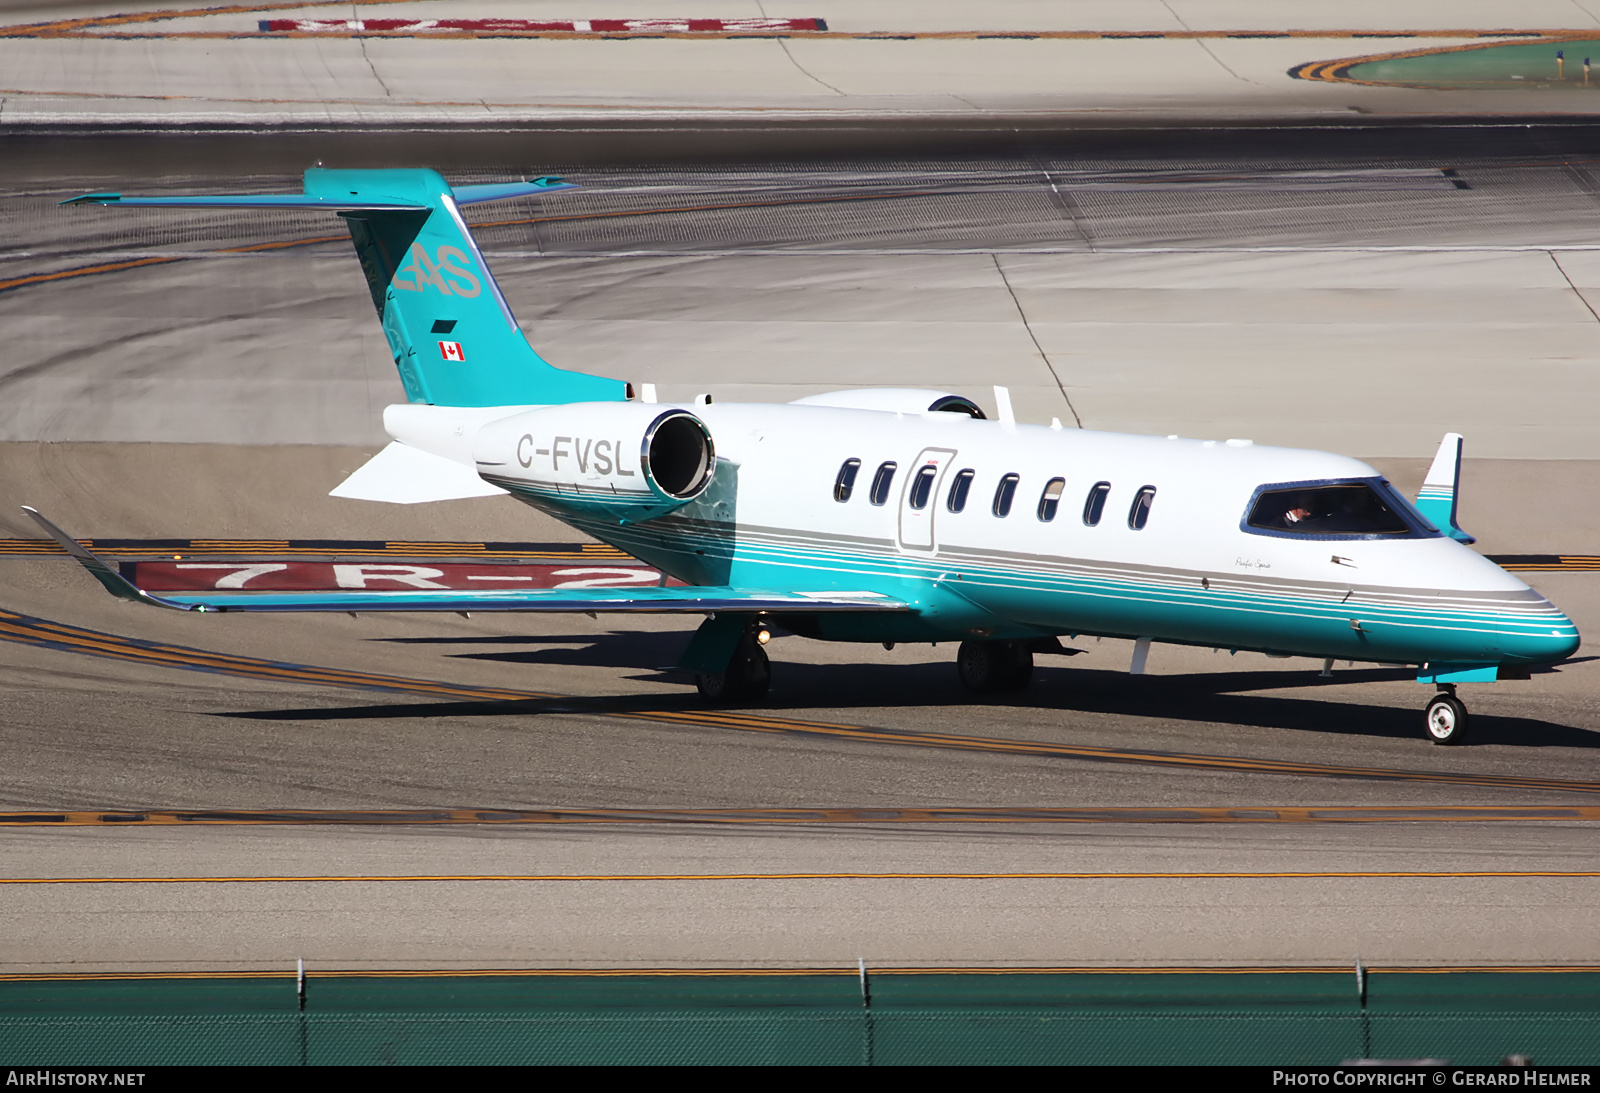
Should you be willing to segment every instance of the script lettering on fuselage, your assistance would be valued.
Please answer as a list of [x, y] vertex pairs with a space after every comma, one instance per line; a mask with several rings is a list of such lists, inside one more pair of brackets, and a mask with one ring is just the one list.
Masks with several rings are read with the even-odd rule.
[[623, 442], [570, 436], [554, 436], [548, 447], [535, 447], [534, 436], [525, 433], [516, 444], [517, 463], [524, 468], [531, 468], [537, 460], [549, 459], [551, 471], [562, 472], [564, 459], [569, 471], [575, 465], [578, 473], [608, 476], [634, 477], [637, 472], [622, 465]]

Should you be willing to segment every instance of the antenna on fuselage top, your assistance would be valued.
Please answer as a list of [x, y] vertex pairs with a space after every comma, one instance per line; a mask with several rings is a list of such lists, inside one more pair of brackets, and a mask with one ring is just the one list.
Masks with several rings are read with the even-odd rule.
[[998, 423], [1004, 428], [1011, 429], [1015, 427], [1016, 422], [1008, 388], [996, 385], [993, 389], [996, 401]]

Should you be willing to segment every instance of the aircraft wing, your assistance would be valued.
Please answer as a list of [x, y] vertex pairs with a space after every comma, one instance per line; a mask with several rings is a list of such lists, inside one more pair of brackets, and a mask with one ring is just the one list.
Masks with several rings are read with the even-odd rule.
[[252, 611], [259, 612], [450, 612], [647, 613], [909, 611], [911, 605], [880, 593], [866, 591], [750, 589], [726, 586], [507, 590], [449, 590], [273, 592], [214, 592], [159, 595], [146, 593], [31, 507], [23, 509], [114, 596], [154, 606], [200, 612]]

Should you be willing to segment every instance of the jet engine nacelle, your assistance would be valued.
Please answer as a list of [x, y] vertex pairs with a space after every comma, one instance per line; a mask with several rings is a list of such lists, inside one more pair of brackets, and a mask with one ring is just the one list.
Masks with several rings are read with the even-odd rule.
[[670, 512], [695, 499], [710, 485], [716, 468], [712, 435], [702, 420], [686, 409], [650, 404], [618, 402], [573, 404], [529, 410], [485, 424], [476, 436], [473, 453], [479, 476], [535, 506], [560, 513], [594, 516], [619, 524], [639, 522]]

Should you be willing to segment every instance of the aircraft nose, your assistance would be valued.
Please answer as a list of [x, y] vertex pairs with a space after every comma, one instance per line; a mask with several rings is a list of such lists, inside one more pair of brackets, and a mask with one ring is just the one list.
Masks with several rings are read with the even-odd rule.
[[1531, 633], [1517, 641], [1514, 653], [1517, 659], [1537, 663], [1555, 663], [1571, 657], [1580, 647], [1581, 638], [1575, 624], [1565, 614], [1553, 609], [1544, 633]]

